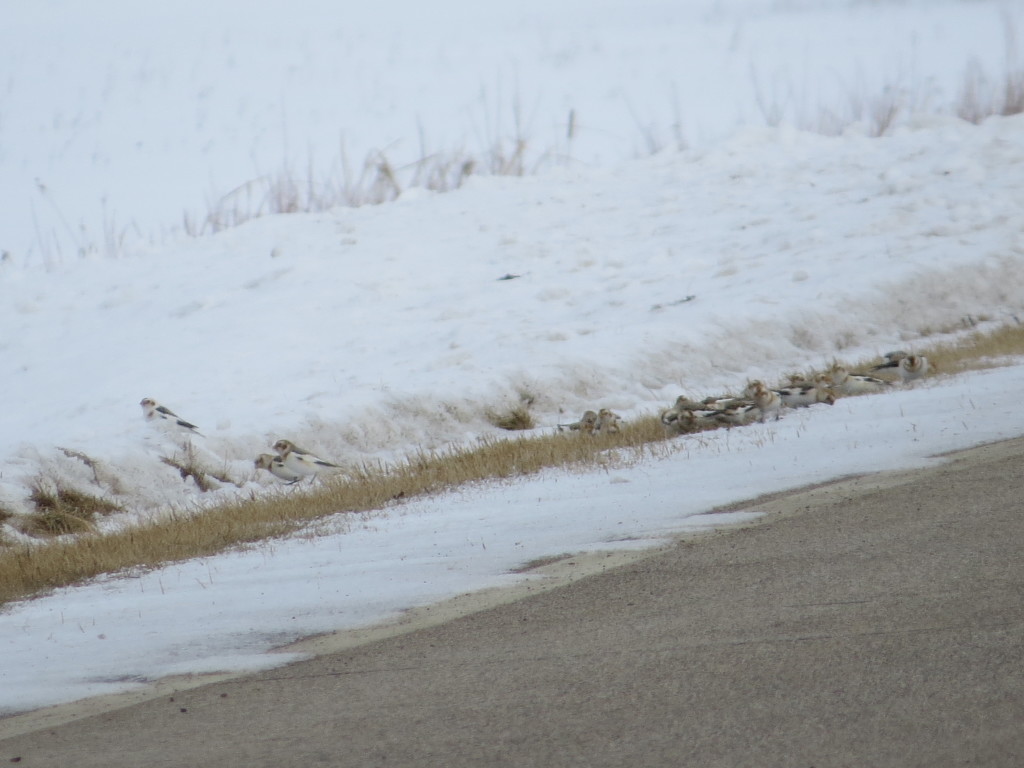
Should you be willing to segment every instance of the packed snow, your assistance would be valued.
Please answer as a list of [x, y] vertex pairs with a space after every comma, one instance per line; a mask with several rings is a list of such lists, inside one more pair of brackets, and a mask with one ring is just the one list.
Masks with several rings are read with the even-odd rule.
[[[103, 530], [282, 486], [252, 461], [283, 436], [344, 467], [504, 435], [488, 416], [527, 402], [542, 433], [590, 408], [610, 407], [628, 419], [657, 413], [683, 393], [698, 397], [741, 389], [748, 378], [780, 381], [785, 374], [1017, 321], [1024, 308], [1024, 117], [993, 117], [976, 126], [935, 107], [952, 102], [967, 66], [998, 73], [1014, 11], [995, 3], [782, 3], [743, 1], [586, 5], [523, 4], [498, 10], [450, 0], [428, 16], [411, 3], [369, 4], [392, 13], [385, 25], [371, 8], [335, 25], [299, 12], [271, 26], [266, 5], [233, 14], [229, 4], [201, 4], [194, 19], [126, 4], [115, 17], [85, 19], [79, 5], [52, 0], [20, 8], [0, 34], [11, 53], [0, 131], [0, 248], [0, 375], [9, 406], [0, 417], [0, 509], [12, 514], [1, 530], [6, 542], [25, 542], [32, 486], [54, 482], [114, 501], [126, 511], [99, 520]], [[920, 465], [937, 453], [1024, 433], [1016, 401], [1024, 366], [1014, 365], [785, 413], [778, 422], [675, 439], [667, 455], [599, 473], [554, 472], [406, 503], [356, 521], [346, 516], [317, 526], [318, 534], [96, 582], [9, 607], [0, 615], [0, 714], [127, 688], [170, 674], [258, 668], [292, 658], [265, 651], [307, 634], [374, 623], [450, 595], [530, 577], [509, 571], [532, 559], [565, 552], [654, 545], [675, 533], [743, 518], [701, 515], [716, 505], [846, 474]], [[452, 193], [408, 188], [391, 204], [258, 218], [210, 236], [186, 238], [171, 224], [210, 187], [219, 191], [299, 158], [327, 156], [343, 130], [356, 155], [397, 138], [415, 146], [417, 120], [439, 132], [438, 143], [466, 143], [467, 108], [501, 124], [490, 78], [515, 83], [540, 144], [561, 158], [524, 177], [476, 176]], [[836, 136], [800, 129], [852, 81], [874, 93], [897, 72], [912, 109], [878, 139], [869, 120], [849, 122]], [[160, 460], [182, 452], [182, 437], [152, 428], [138, 406], [144, 396], [156, 399], [199, 428], [198, 458], [229, 479], [206, 493]], [[688, 110], [683, 137], [657, 139], [673, 119], [643, 117], [671, 107], [673, 93]], [[579, 114], [581, 131], [562, 147], [567, 112]], [[649, 156], [635, 136], [667, 148]], [[103, 217], [132, 220], [131, 235]], [[504, 127], [481, 129], [485, 146]], [[42, 39], [61, 53], [40, 57]], [[765, 95], [767, 79], [787, 95]]]

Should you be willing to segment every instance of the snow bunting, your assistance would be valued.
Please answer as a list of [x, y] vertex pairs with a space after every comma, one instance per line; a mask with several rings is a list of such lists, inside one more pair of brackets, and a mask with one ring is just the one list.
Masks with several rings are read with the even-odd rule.
[[892, 386], [891, 382], [886, 380], [864, 374], [849, 373], [844, 367], [836, 365], [832, 368], [831, 373], [834, 388], [844, 395], [858, 395], [874, 393], [884, 391]]
[[680, 395], [676, 400], [673, 406], [673, 408], [680, 411], [685, 410], [694, 411], [709, 410], [708, 403], [705, 401], [695, 401], [684, 395]]
[[708, 397], [703, 402], [702, 409], [706, 411], [712, 411], [723, 410], [743, 405], [747, 405], [751, 404], [751, 398], [740, 398], [728, 396], [720, 397]]
[[[924, 356], [908, 355], [903, 357], [890, 359], [885, 363], [875, 367], [871, 370], [879, 370], [891, 368], [895, 368], [900, 376], [901, 381], [905, 383], [919, 379], [935, 369]], [[897, 353], [887, 353], [886, 358]]]
[[726, 397], [719, 398], [711, 397], [701, 401], [695, 401], [681, 394], [677, 399], [674, 405], [661, 413], [660, 418], [668, 434], [680, 434], [697, 431], [724, 423], [733, 423], [728, 420], [734, 414], [729, 410], [752, 404], [748, 400]]
[[834, 382], [831, 373], [820, 372], [815, 374], [811, 382], [815, 385], [827, 388], [831, 388]]
[[598, 426], [599, 422], [599, 417], [597, 413], [591, 410], [586, 410], [579, 421], [568, 424], [558, 424], [559, 429], [565, 428], [575, 431], [580, 431], [587, 434], [592, 434]]
[[763, 383], [757, 381], [747, 388], [752, 392], [752, 398], [756, 407], [760, 414], [759, 419], [763, 424], [769, 415], [773, 415], [777, 421], [780, 417], [780, 413], [783, 402], [779, 392], [767, 388]]
[[302, 476], [318, 475], [330, 473], [342, 469], [338, 465], [328, 462], [284, 439], [279, 439], [273, 446], [282, 462], [283, 467], [293, 473]]
[[805, 385], [785, 387], [776, 391], [785, 406], [795, 408], [808, 406], [819, 403], [826, 403], [833, 406], [835, 400], [835, 396], [831, 389], [821, 384], [803, 384]]
[[730, 427], [736, 425], [744, 425], [749, 424], [761, 415], [761, 412], [757, 405], [750, 403], [744, 403], [740, 403], [709, 412], [707, 418], [716, 422]]
[[607, 408], [602, 408], [598, 414], [598, 421], [597, 430], [604, 434], [615, 434], [619, 432], [621, 428], [621, 417]]
[[661, 417], [661, 421], [665, 428], [667, 434], [672, 435], [683, 434], [689, 432], [696, 431], [698, 427], [698, 418], [693, 410], [670, 408], [662, 412]]
[[923, 377], [927, 374], [936, 370], [934, 366], [925, 356], [911, 355], [901, 359], [899, 363], [899, 371], [902, 382], [907, 382], [915, 380]]
[[195, 425], [181, 418], [171, 410], [161, 405], [154, 400], [148, 397], [139, 401], [144, 413], [144, 419], [158, 427], [168, 428], [173, 431], [178, 431], [202, 436]]
[[257, 456], [255, 463], [256, 468], [267, 470], [276, 477], [284, 481], [288, 484], [293, 484], [299, 481], [304, 475], [295, 472], [286, 467], [281, 456], [276, 456], [264, 453]]
[[761, 389], [765, 389], [765, 386], [761, 380], [748, 380], [742, 394], [745, 399], [750, 400], [754, 399], [755, 393]]

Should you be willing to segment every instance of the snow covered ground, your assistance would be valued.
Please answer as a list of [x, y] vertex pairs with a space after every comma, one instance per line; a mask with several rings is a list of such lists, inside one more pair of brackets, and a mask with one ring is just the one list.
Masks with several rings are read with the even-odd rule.
[[[283, 436], [344, 465], [500, 434], [486, 416], [529, 399], [540, 430], [599, 406], [630, 418], [659, 411], [683, 392], [696, 396], [741, 388], [748, 376], [776, 381], [789, 371], [918, 345], [971, 324], [1014, 322], [1024, 309], [1024, 117], [992, 118], [977, 127], [948, 115], [969, 62], [995, 75], [1007, 67], [1005, 37], [1022, 11], [993, 2], [814, 3], [731, 0], [692, 3], [518, 4], [499, 11], [453, 0], [429, 11], [395, 0], [325, 24], [326, 4], [177, 5], [160, 12], [112, 2], [99, 11], [52, 0], [21, 7], [0, 30], [8, 56], [0, 134], [0, 376], [8, 405], [0, 416], [0, 508], [15, 514], [1, 532], [16, 542], [33, 482], [56, 482], [116, 501], [127, 511], [101, 521], [106, 528], [276, 485], [251, 462]], [[784, 415], [778, 423], [678, 440], [679, 452], [603, 475], [555, 474], [412, 502], [320, 538], [303, 538], [64, 591], [0, 613], [0, 714], [117, 689], [166, 674], [281, 663], [265, 650], [305, 634], [378, 621], [410, 606], [513, 579], [508, 568], [553, 553], [648, 544], [709, 520], [698, 515], [716, 504], [855, 472], [914, 465], [932, 454], [1024, 432], [1015, 397], [1024, 369], [1018, 365]], [[537, 152], [558, 152], [538, 176], [475, 178], [455, 193], [407, 190], [395, 204], [268, 217], [197, 240], [173, 232], [182, 210], [202, 211], [202, 196], [313, 158], [333, 164], [342, 133], [354, 158], [376, 146], [418, 157], [417, 119], [438, 147], [486, 151], [508, 128], [506, 111], [518, 93]], [[205, 494], [159, 460], [178, 448], [143, 422], [138, 401], [152, 396], [201, 427], [201, 456], [235, 481]], [[832, 137], [794, 129], [889, 84], [913, 107], [887, 136], [873, 139], [865, 122]], [[684, 151], [672, 139], [674, 97], [683, 111]], [[572, 109], [582, 126], [568, 145], [564, 121]], [[85, 453], [100, 464], [99, 474], [59, 448]], [[782, 125], [764, 125], [773, 104]], [[669, 147], [649, 157], [645, 142]]]
[[[950, 118], [928, 118], [887, 138], [825, 137], [783, 129], [750, 129], [710, 150], [663, 154], [601, 170], [565, 170], [522, 179], [479, 178], [453, 193], [410, 192], [395, 204], [261, 219], [221, 234], [119, 259], [81, 259], [49, 272], [40, 266], [4, 265], [3, 278], [10, 297], [0, 308], [5, 333], [0, 371], [10, 403], [0, 440], [0, 506], [22, 515], [30, 512], [29, 490], [39, 476], [118, 502], [131, 516], [246, 493], [277, 480], [253, 469], [253, 458], [283, 436], [343, 465], [502, 433], [486, 417], [529, 398], [542, 430], [592, 407], [609, 407], [628, 417], [659, 411], [682, 392], [701, 395], [741, 389], [747, 376], [776, 381], [788, 370], [913, 346], [924, 330], [961, 329], [966, 316], [1004, 322], [1023, 309], [1024, 117], [993, 119], [978, 127]], [[158, 459], [181, 451], [144, 424], [138, 402], [153, 396], [201, 429], [202, 459], [237, 482], [205, 495]], [[101, 477], [59, 448], [88, 454], [106, 469]], [[120, 525], [126, 516], [114, 515], [102, 524]]]
[[605, 471], [577, 474], [550, 472], [517, 482], [484, 484], [390, 508], [387, 513], [353, 521], [344, 516], [316, 526], [322, 536], [294, 536], [240, 552], [175, 564], [150, 572], [105, 579], [11, 607], [0, 620], [0, 715], [98, 694], [135, 689], [165, 675], [264, 668], [297, 659], [298, 655], [266, 651], [312, 633], [365, 626], [399, 616], [404, 610], [474, 590], [539, 577], [509, 572], [535, 558], [577, 552], [654, 546], [673, 534], [751, 519], [757, 508], [740, 513], [701, 515], [715, 506], [756, 495], [858, 473], [924, 466], [933, 454], [1024, 434], [1024, 414], [1018, 406], [1024, 364], [946, 379], [935, 379], [888, 394], [841, 399], [836, 404], [786, 412], [782, 421], [677, 438], [671, 455]]

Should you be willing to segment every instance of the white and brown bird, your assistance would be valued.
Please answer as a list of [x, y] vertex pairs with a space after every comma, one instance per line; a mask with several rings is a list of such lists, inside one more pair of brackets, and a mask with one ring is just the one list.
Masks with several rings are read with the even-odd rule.
[[901, 357], [895, 357], [898, 353], [887, 353], [887, 362], [873, 368], [874, 371], [895, 368], [900, 377], [901, 381], [905, 383], [916, 380], [935, 370], [934, 365], [930, 363], [926, 357], [917, 355], [908, 355]]
[[671, 407], [662, 411], [660, 415], [661, 422], [669, 434], [679, 434], [697, 430], [699, 423], [699, 414], [715, 410], [710, 408], [703, 402], [693, 400], [685, 395], [679, 395]]
[[283, 467], [293, 473], [302, 476], [315, 476], [334, 473], [342, 468], [317, 456], [310, 452], [300, 448], [290, 441], [285, 439], [279, 439], [273, 446], [282, 462]]
[[599, 418], [598, 413], [592, 410], [586, 410], [579, 421], [568, 424], [558, 424], [559, 429], [568, 429], [574, 431], [579, 431], [586, 434], [593, 434], [597, 428], [599, 423]]
[[602, 434], [617, 434], [621, 429], [621, 424], [622, 420], [620, 416], [607, 408], [602, 408], [598, 413], [598, 421], [597, 430]]
[[712, 397], [714, 396], [703, 399], [703, 411], [716, 411], [746, 405], [752, 404], [751, 398], [745, 397], [738, 398], [730, 396]]
[[760, 381], [756, 381], [751, 383], [747, 388], [759, 413], [759, 419], [763, 424], [768, 416], [774, 416], [776, 421], [780, 418], [783, 401], [778, 391], [772, 390], [767, 387]]
[[831, 405], [835, 404], [835, 395], [833, 391], [822, 383], [783, 387], [776, 391], [784, 405], [792, 408], [805, 407], [820, 403]]
[[268, 471], [273, 475], [289, 485], [294, 484], [306, 476], [293, 471], [284, 465], [284, 461], [281, 456], [262, 453], [257, 456], [254, 463], [256, 468]]
[[673, 404], [672, 408], [679, 410], [699, 411], [706, 410], [712, 410], [707, 400], [703, 401], [696, 401], [684, 395], [680, 395]]
[[699, 428], [699, 418], [693, 410], [685, 409], [681, 409], [673, 407], [662, 412], [661, 417], [661, 421], [668, 435], [677, 435], [695, 431]]
[[198, 430], [197, 426], [183, 419], [172, 411], [151, 398], [143, 398], [140, 402], [146, 421], [157, 427], [167, 431], [188, 434], [202, 435]]
[[748, 380], [742, 394], [744, 398], [751, 400], [754, 398], [755, 392], [766, 387], [761, 380]]
[[836, 365], [830, 370], [834, 389], [844, 395], [859, 395], [876, 393], [885, 391], [891, 388], [892, 382], [865, 374], [851, 373], [843, 366]]
[[762, 413], [756, 404], [739, 401], [733, 401], [734, 403], [723, 408], [708, 412], [705, 418], [711, 421], [725, 425], [729, 427], [746, 425], [761, 417]]

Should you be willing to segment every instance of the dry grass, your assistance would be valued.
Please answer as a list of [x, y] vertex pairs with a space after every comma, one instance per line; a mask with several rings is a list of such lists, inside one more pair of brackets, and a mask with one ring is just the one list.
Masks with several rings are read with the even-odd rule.
[[236, 481], [223, 472], [203, 464], [200, 460], [196, 451], [192, 444], [188, 442], [182, 455], [166, 456], [161, 456], [160, 460], [165, 464], [178, 470], [183, 481], [191, 479], [202, 492], [208, 492], [220, 488], [224, 485], [239, 485]]
[[[1024, 356], [1024, 324], [1015, 318], [1012, 323], [991, 331], [976, 331], [960, 337], [958, 341], [937, 342], [926, 346], [916, 345], [905, 350], [909, 353], [924, 355], [940, 374], [954, 374], [970, 370], [979, 370], [1013, 364]], [[836, 359], [835, 363], [845, 366], [849, 371], [864, 371], [883, 362], [882, 357], [854, 362]], [[945, 333], [954, 333], [964, 329], [963, 324], [949, 327]], [[816, 371], [808, 371], [803, 374], [805, 378], [812, 377]]]
[[[538, 149], [529, 141], [518, 97], [512, 104], [510, 125], [498, 115], [484, 122], [493, 123], [481, 140], [479, 152], [462, 149], [430, 152], [421, 128], [419, 155], [405, 154], [407, 162], [396, 162], [397, 148], [372, 149], [359, 165], [351, 163], [343, 145], [338, 158], [326, 172], [310, 159], [304, 170], [286, 162], [279, 171], [252, 179], [207, 203], [205, 215], [183, 212], [182, 227], [187, 235], [201, 237], [264, 216], [283, 213], [316, 213], [333, 208], [373, 205], [395, 200], [405, 189], [420, 188], [441, 192], [459, 189], [472, 175], [527, 175], [540, 169], [573, 163], [571, 147], [581, 130], [581, 121], [574, 108], [568, 111], [565, 126], [565, 145]], [[892, 83], [869, 95], [863, 87], [847, 86], [837, 105], [826, 106], [790, 86], [768, 92], [752, 71], [757, 106], [766, 125], [776, 126], [788, 120], [802, 130], [837, 136], [852, 125], [861, 125], [869, 136], [884, 136], [905, 116], [923, 112], [952, 113], [975, 124], [995, 115], [1012, 115], [1024, 112], [1024, 70], [1016, 65], [1016, 33], [1007, 19], [1006, 62], [1002, 76], [990, 77], [977, 63], [968, 66], [956, 103], [935, 108], [928, 101], [928, 94]], [[43, 201], [55, 211], [78, 255], [98, 253], [119, 256], [131, 227], [118, 225], [112, 214], [104, 213], [102, 247], [90, 239], [84, 225], [80, 233], [67, 226], [67, 218], [45, 186], [38, 185]], [[641, 148], [650, 155], [672, 147], [681, 152], [689, 146], [683, 130], [682, 111], [674, 92], [672, 100], [673, 121], [667, 126], [658, 126], [633, 114]], [[47, 267], [60, 261], [62, 236], [37, 230], [37, 246]]]
[[343, 149], [335, 169], [319, 174], [311, 161], [303, 173], [289, 166], [275, 174], [262, 176], [244, 183], [208, 204], [206, 215], [200, 219], [186, 212], [183, 217], [183, 230], [190, 236], [202, 236], [240, 225], [255, 218], [276, 214], [321, 212], [336, 207], [358, 207], [395, 201], [405, 189], [418, 188], [444, 193], [460, 188], [470, 177], [478, 175], [523, 176], [543, 161], [538, 157], [531, 165], [528, 140], [519, 133], [511, 139], [496, 137], [488, 150], [476, 154], [459, 150], [447, 152], [424, 152], [416, 161], [398, 165], [384, 150], [373, 150], [367, 155], [357, 172]]
[[997, 115], [1008, 116], [1024, 113], [1024, 69], [1018, 66], [1018, 46], [1016, 25], [1011, 16], [1004, 11], [1003, 17], [1005, 65], [1003, 77], [992, 80], [977, 61], [971, 63], [966, 70], [956, 111], [957, 115], [963, 119], [976, 124], [989, 117]]
[[957, 115], [964, 120], [977, 124], [989, 117], [998, 115], [1005, 116], [1015, 115], [1024, 112], [1024, 69], [1009, 70], [1000, 82], [991, 82], [976, 63], [967, 69], [956, 110]]
[[489, 422], [498, 428], [510, 431], [519, 431], [533, 429], [536, 425], [534, 418], [525, 405], [521, 405], [510, 409], [505, 412], [499, 412], [491, 411], [486, 414]]
[[[113, 506], [103, 500], [65, 491], [56, 494], [40, 483], [38, 505], [61, 510], [82, 522], [79, 535], [26, 546], [13, 544], [0, 551], [0, 603], [30, 596], [55, 587], [68, 585], [100, 574], [156, 566], [183, 559], [211, 555], [226, 549], [292, 533], [309, 523], [339, 513], [364, 514], [383, 509], [396, 500], [431, 494], [478, 481], [522, 477], [551, 467], [577, 469], [620, 466], [673, 449], [659, 420], [649, 416], [624, 425], [620, 433], [594, 436], [563, 432], [498, 440], [488, 438], [471, 447], [420, 453], [397, 465], [366, 466], [350, 476], [193, 512], [178, 510], [159, 521], [104, 535], [90, 532], [92, 516], [112, 511]], [[1024, 326], [1019, 323], [988, 333], [976, 333], [957, 344], [943, 344], [913, 350], [936, 362], [943, 373], [1002, 365], [1011, 357], [1024, 356]], [[879, 361], [860, 361], [849, 368], [866, 368]]]
[[[309, 522], [337, 513], [362, 513], [379, 510], [395, 500], [433, 493], [485, 479], [511, 478], [533, 473], [548, 467], [592, 466], [639, 459], [654, 443], [666, 439], [656, 419], [647, 419], [624, 428], [620, 434], [594, 438], [562, 434], [506, 440], [485, 440], [474, 448], [416, 454], [401, 465], [365, 467], [352, 477], [219, 506], [200, 512], [177, 511], [164, 520], [105, 535], [86, 532], [74, 538], [29, 546], [12, 546], [0, 555], [0, 604], [102, 574], [136, 568], [153, 567], [177, 560], [214, 554], [227, 548], [289, 534]], [[614, 448], [626, 449], [620, 456], [608, 451]]]
[[942, 343], [931, 346], [925, 354], [936, 364], [940, 372], [950, 374], [975, 369], [998, 367], [1010, 364], [1013, 358], [1024, 356], [1024, 326], [1019, 321], [989, 333], [978, 332], [972, 333], [962, 344]]
[[38, 479], [35, 484], [30, 495], [30, 500], [37, 510], [27, 518], [25, 525], [25, 533], [48, 536], [84, 533], [93, 530], [93, 522], [96, 516], [120, 511], [120, 507], [112, 502], [75, 490]]
[[[517, 100], [511, 125], [491, 130], [478, 153], [460, 149], [441, 151], [430, 150], [421, 128], [419, 158], [408, 162], [395, 162], [396, 147], [371, 150], [359, 165], [351, 162], [343, 146], [338, 160], [327, 172], [319, 171], [311, 159], [304, 170], [287, 165], [278, 172], [247, 181], [207, 205], [207, 213], [201, 219], [187, 213], [183, 216], [183, 231], [192, 236], [208, 235], [269, 214], [321, 212], [336, 207], [357, 207], [394, 201], [407, 189], [420, 188], [443, 193], [458, 189], [471, 177], [480, 175], [523, 176], [545, 167], [570, 161], [564, 152], [554, 148], [538, 152], [528, 140]], [[869, 136], [886, 136], [902, 117], [928, 108], [912, 90], [890, 84], [874, 95], [851, 87], [837, 107], [812, 106], [806, 96], [788, 91], [767, 94], [753, 73], [756, 102], [765, 123], [774, 127], [789, 119], [803, 130], [837, 136], [853, 125], [862, 125]], [[976, 63], [968, 67], [956, 103], [946, 109], [975, 124], [991, 116], [1024, 113], [1024, 69], [1014, 67], [1015, 40], [1007, 40], [1007, 67], [1001, 78], [990, 78]], [[666, 131], [633, 116], [645, 151], [652, 155], [672, 145], [680, 152], [687, 147], [679, 105], [673, 101], [674, 122]], [[579, 127], [575, 110], [568, 111], [566, 138], [570, 145]], [[117, 252], [116, 236], [107, 234], [107, 252]], [[813, 110], [813, 114], [803, 115], [800, 110]]]
[[1017, 42], [1012, 23], [1007, 18], [1006, 59], [1002, 74], [991, 77], [976, 60], [967, 66], [958, 95], [952, 105], [930, 105], [928, 95], [918, 87], [905, 87], [893, 82], [869, 93], [863, 84], [840, 84], [842, 95], [830, 106], [821, 104], [792, 84], [774, 83], [769, 86], [761, 82], [755, 72], [750, 72], [756, 103], [765, 124], [773, 127], [788, 122], [803, 130], [830, 136], [840, 135], [852, 126], [860, 126], [867, 136], [878, 137], [888, 135], [903, 117], [922, 113], [953, 114], [975, 125], [992, 116], [1009, 116], [1024, 112], [1024, 70], [1016, 65]]

